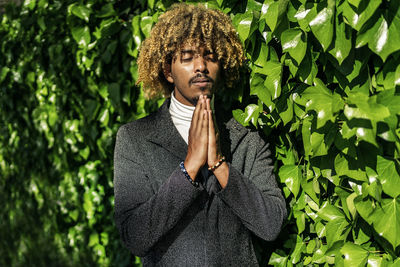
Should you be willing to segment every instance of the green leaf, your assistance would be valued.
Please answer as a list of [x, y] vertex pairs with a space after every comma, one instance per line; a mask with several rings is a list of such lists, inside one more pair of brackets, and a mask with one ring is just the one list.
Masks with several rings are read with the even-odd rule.
[[395, 162], [390, 160], [385, 159], [384, 157], [378, 156], [377, 159], [377, 171], [378, 177], [377, 177], [382, 185], [382, 188], [385, 193], [394, 198], [395, 198], [400, 195], [400, 190], [398, 190], [398, 186], [400, 183], [400, 177], [396, 169]]
[[375, 205], [373, 203], [369, 198], [364, 198], [361, 196], [356, 196], [358, 197], [354, 198], [354, 203], [357, 211], [364, 220], [370, 224], [372, 224], [373, 220], [373, 214]]
[[301, 171], [298, 165], [283, 165], [279, 170], [279, 177], [281, 182], [286, 184], [286, 185], [293, 194], [296, 198], [298, 194], [300, 189]]
[[297, 236], [296, 239], [296, 243], [295, 248], [292, 254], [291, 255], [291, 263], [295, 264], [299, 262], [301, 258], [301, 254], [305, 252], [306, 248], [306, 243], [300, 238], [302, 237]]
[[254, 126], [257, 126], [257, 122], [260, 112], [259, 106], [254, 104], [251, 104], [246, 107], [244, 112], [243, 112], [239, 109], [235, 110], [232, 112], [235, 119], [240, 123], [245, 126], [248, 126], [250, 121]]
[[367, 181], [367, 178], [365, 172], [363, 172], [358, 161], [350, 157], [344, 155], [342, 156], [341, 154], [337, 154], [334, 163], [336, 173], [340, 176], [347, 176], [356, 180], [361, 181]]
[[296, 74], [303, 83], [310, 85], [314, 85], [314, 81], [316, 77], [318, 72], [318, 68], [315, 61], [316, 61], [308, 51], [306, 55], [300, 65]]
[[[375, 267], [386, 266], [386, 262], [382, 256], [380, 255], [376, 255], [371, 253], [368, 257], [368, 263], [367, 267]], [[395, 266], [394, 264], [393, 266]]]
[[253, 13], [250, 11], [247, 12], [243, 14], [236, 14], [233, 20], [234, 26], [235, 24], [238, 31], [239, 35], [239, 36], [243, 44], [248, 37], [250, 33], [251, 27], [251, 25], [253, 21]]
[[91, 9], [85, 6], [81, 5], [71, 4], [73, 5], [69, 6], [69, 11], [74, 15], [87, 22], [89, 22], [89, 18], [92, 11]]
[[301, 29], [295, 28], [291, 28], [293, 29], [288, 29], [283, 32], [281, 36], [282, 48], [284, 52], [288, 52], [292, 58], [296, 60], [297, 65], [299, 65], [303, 59], [306, 53], [307, 45], [306, 40], [306, 36]]
[[339, 217], [328, 221], [326, 225], [326, 236], [327, 244], [328, 248], [332, 246], [335, 242], [342, 240], [345, 241], [351, 229], [349, 226], [349, 224], [344, 217]]
[[88, 26], [83, 26], [85, 27], [73, 27], [71, 30], [72, 35], [75, 40], [78, 44], [79, 46], [83, 47], [87, 47], [91, 40], [90, 31]]
[[[389, 112], [393, 115], [400, 115], [400, 95], [396, 95], [395, 93], [395, 89], [390, 89], [392, 90], [385, 90], [381, 92], [377, 95], [377, 101], [376, 101], [378, 104], [386, 106], [389, 110]], [[399, 70], [400, 68], [400, 64], [398, 68]]]
[[343, 108], [344, 103], [342, 99], [337, 95], [334, 96], [330, 90], [317, 78], [315, 81], [315, 86], [311, 86], [306, 89], [302, 94], [302, 98], [307, 100], [306, 106], [306, 110], [308, 111], [312, 110], [316, 112], [317, 124], [317, 128], [321, 128], [325, 125], [327, 121], [334, 121], [335, 119], [334, 113], [338, 111]]
[[324, 141], [325, 135], [317, 132], [313, 132], [311, 135], [310, 142], [313, 153], [311, 154], [314, 156], [319, 156], [326, 155], [328, 152], [328, 148], [325, 142]]
[[362, 0], [347, 0], [350, 4], [357, 8], [358, 8], [359, 5]]
[[336, 219], [340, 219], [344, 220], [345, 218], [345, 216], [340, 209], [330, 204], [326, 201], [322, 206], [318, 212], [319, 213], [317, 213], [319, 217], [327, 221], [331, 221]]
[[362, 247], [349, 242], [347, 242], [340, 250], [344, 257], [344, 266], [347, 267], [358, 267], [358, 266], [362, 267], [366, 265], [368, 258], [368, 251], [363, 248]]
[[265, 0], [262, 6], [260, 20], [264, 19], [266, 23], [271, 30], [273, 33], [280, 22], [280, 19], [285, 12], [287, 8], [288, 0], [282, 0], [278, 1], [270, 0]]
[[113, 5], [112, 3], [108, 3], [104, 5], [103, 4], [101, 9], [97, 14], [96, 12], [96, 16], [100, 18], [104, 18], [116, 15], [116, 13], [113, 7]]
[[274, 104], [272, 101], [270, 92], [264, 84], [265, 80], [261, 75], [257, 74], [256, 74], [251, 78], [250, 85], [250, 93], [251, 95], [255, 95], [270, 109], [268, 110], [273, 110]]
[[363, 45], [367, 44], [370, 49], [381, 57], [384, 62], [389, 55], [396, 51], [400, 50], [400, 16], [396, 15], [390, 22], [383, 15], [379, 18], [372, 28], [363, 33], [359, 34], [356, 41], [356, 48], [362, 47]]
[[336, 26], [334, 46], [333, 47], [329, 52], [331, 54], [337, 59], [340, 65], [342, 64], [345, 59], [346, 59], [350, 52], [352, 47], [351, 37], [352, 33], [349, 27], [343, 22], [339, 22], [339, 18], [337, 16], [335, 19], [335, 26]]
[[381, 0], [376, 0], [372, 1], [361, 1], [362, 4], [357, 8], [354, 8], [350, 6], [347, 2], [348, 1], [344, 1], [342, 5], [343, 7], [343, 14], [346, 19], [346, 23], [350, 25], [350, 26], [358, 31], [360, 31], [361, 28], [375, 12], [381, 3]]
[[372, 121], [381, 121], [390, 115], [388, 108], [381, 104], [377, 103], [377, 95], [373, 96], [369, 97], [369, 96], [359, 92], [349, 92], [348, 97], [348, 103], [356, 106], [356, 108], [346, 105], [344, 112], [345, 116], [350, 120], [354, 118], [364, 119], [368, 119]]
[[381, 206], [377, 206], [374, 212], [373, 217], [373, 226], [376, 231], [378, 235], [384, 237], [392, 245], [394, 249], [400, 244], [400, 200], [396, 198], [392, 199], [382, 199]]
[[289, 256], [282, 256], [278, 254], [275, 252], [273, 252], [269, 260], [269, 264], [276, 266], [281, 266], [283, 267], [287, 265], [288, 257]]
[[258, 68], [260, 67], [255, 66], [254, 71], [261, 74], [267, 75], [267, 77], [264, 83], [264, 84], [267, 88], [273, 100], [280, 96], [281, 92], [282, 67], [282, 65], [280, 62], [272, 61], [267, 61], [264, 66], [263, 68]]
[[10, 70], [10, 68], [9, 68], [5, 66], [1, 68], [0, 77], [0, 83], [4, 81], [6, 77]]
[[320, 43], [324, 51], [326, 51], [330, 45], [332, 41], [334, 30], [334, 22], [335, 4], [335, 0], [327, 0], [327, 7], [323, 8], [309, 23], [309, 27], [310, 26], [313, 33]]
[[297, 20], [300, 27], [304, 32], [309, 32], [310, 30], [309, 25], [308, 25], [311, 20], [317, 16], [317, 11], [316, 4], [309, 2], [307, 4], [303, 3], [303, 4], [299, 6], [295, 15], [294, 16]]
[[153, 20], [151, 16], [144, 16], [143, 18], [142, 16], [140, 23], [140, 27], [142, 31], [145, 36], [145, 37], [149, 37], [151, 29], [153, 24]]
[[91, 234], [89, 240], [89, 244], [87, 245], [92, 246], [97, 245], [99, 242], [99, 237], [97, 233], [96, 232]]

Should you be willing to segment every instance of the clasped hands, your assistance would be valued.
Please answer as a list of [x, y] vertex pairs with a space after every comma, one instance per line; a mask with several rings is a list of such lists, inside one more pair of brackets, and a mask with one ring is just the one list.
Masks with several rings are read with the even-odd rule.
[[[185, 168], [192, 179], [195, 180], [198, 172], [202, 166], [206, 164], [210, 167], [214, 166], [220, 159], [218, 155], [217, 137], [215, 131], [212, 111], [210, 107], [210, 99], [205, 95], [200, 95], [199, 99], [195, 108], [189, 132], [188, 145], [188, 150], [186, 158], [184, 162]], [[222, 186], [225, 186], [228, 175], [228, 167], [225, 162], [214, 172], [214, 173]]]

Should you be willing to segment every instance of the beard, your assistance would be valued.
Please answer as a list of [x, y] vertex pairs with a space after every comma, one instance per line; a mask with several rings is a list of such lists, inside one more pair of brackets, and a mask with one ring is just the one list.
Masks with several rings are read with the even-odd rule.
[[[195, 96], [197, 97], [194, 97], [190, 99], [187, 99], [195, 106], [196, 106], [200, 96]], [[207, 98], [211, 99], [212, 98], [212, 94], [210, 90], [209, 90], [207, 94], [206, 93]], [[200, 90], [205, 91], [209, 88], [204, 88], [204, 90], [202, 89]]]

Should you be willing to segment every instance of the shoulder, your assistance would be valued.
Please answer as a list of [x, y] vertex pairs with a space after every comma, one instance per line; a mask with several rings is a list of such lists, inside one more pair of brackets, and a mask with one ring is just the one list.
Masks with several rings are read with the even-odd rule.
[[265, 143], [265, 137], [259, 130], [248, 128], [242, 125], [232, 117], [229, 120], [226, 124], [226, 127], [229, 132], [229, 135], [234, 138], [238, 138], [242, 140], [242, 142], [249, 142], [257, 145], [261, 145]]
[[117, 137], [134, 135], [139, 136], [145, 136], [150, 133], [153, 129], [154, 124], [156, 121], [156, 113], [153, 113], [143, 118], [121, 125], [119, 129], [118, 130]]
[[169, 116], [168, 108], [169, 104], [169, 99], [167, 99], [161, 107], [156, 111], [147, 116], [142, 118], [122, 125], [119, 129], [117, 134], [117, 138], [125, 136], [134, 136], [136, 140], [149, 135], [158, 129], [161, 121], [166, 120], [166, 117]]

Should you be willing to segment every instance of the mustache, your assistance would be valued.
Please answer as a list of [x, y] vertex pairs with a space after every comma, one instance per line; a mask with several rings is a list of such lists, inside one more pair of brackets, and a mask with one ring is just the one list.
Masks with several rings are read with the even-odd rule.
[[189, 84], [191, 84], [198, 81], [198, 80], [202, 80], [207, 79], [209, 82], [214, 83], [214, 80], [210, 77], [204, 74], [202, 74], [198, 73], [198, 74], [189, 79]]

